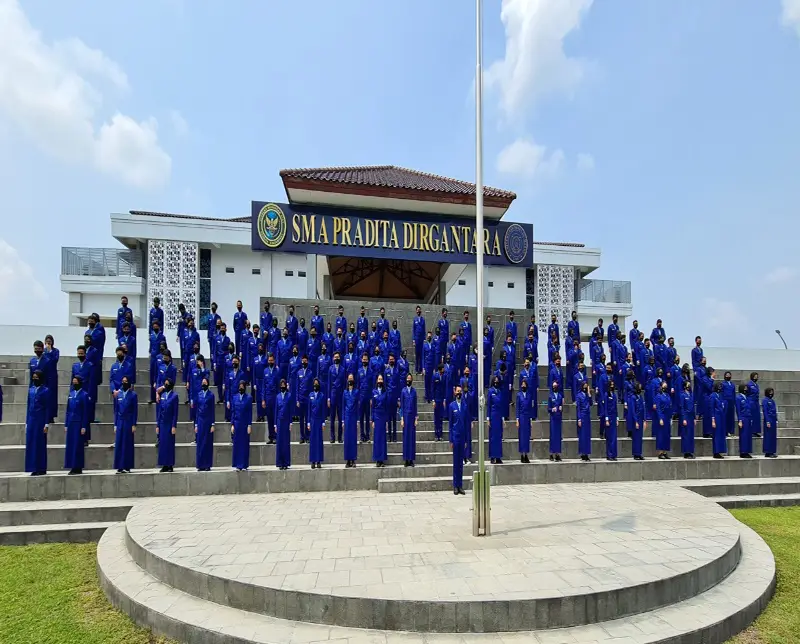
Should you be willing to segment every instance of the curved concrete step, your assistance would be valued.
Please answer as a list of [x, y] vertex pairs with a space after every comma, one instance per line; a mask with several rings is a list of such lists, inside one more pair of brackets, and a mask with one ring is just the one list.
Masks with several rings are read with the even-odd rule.
[[772, 554], [761, 538], [746, 526], [741, 526], [742, 556], [736, 569], [716, 586], [690, 599], [646, 613], [611, 621], [555, 630], [509, 633], [412, 633], [361, 629], [294, 622], [219, 605], [172, 588], [137, 566], [126, 547], [124, 525], [114, 525], [107, 530], [98, 547], [98, 572], [103, 589], [112, 604], [130, 616], [139, 625], [182, 642], [213, 644], [306, 644], [331, 641], [340, 644], [424, 644], [451, 644], [456, 641], [472, 644], [507, 644], [511, 642], [593, 642], [603, 644], [720, 644], [748, 626], [766, 606], [775, 589], [775, 568]]
[[83, 501], [44, 501], [24, 503], [0, 503], [0, 527], [23, 526], [31, 526], [51, 524], [112, 523], [124, 520], [133, 505], [133, 499], [98, 499]]
[[108, 527], [115, 524], [112, 522], [88, 522], [86, 523], [76, 523], [33, 525], [23, 525], [0, 527], [0, 545], [26, 545], [38, 543], [58, 543], [62, 542], [77, 543], [97, 542]]

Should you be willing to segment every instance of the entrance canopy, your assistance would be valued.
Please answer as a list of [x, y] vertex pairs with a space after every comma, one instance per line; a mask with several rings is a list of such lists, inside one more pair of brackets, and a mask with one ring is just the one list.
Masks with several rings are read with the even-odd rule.
[[428, 301], [435, 295], [439, 279], [441, 264], [434, 262], [407, 261], [394, 259], [381, 259], [346, 257], [337, 256], [328, 258], [331, 287], [336, 299], [359, 299], [372, 300], [376, 299]]

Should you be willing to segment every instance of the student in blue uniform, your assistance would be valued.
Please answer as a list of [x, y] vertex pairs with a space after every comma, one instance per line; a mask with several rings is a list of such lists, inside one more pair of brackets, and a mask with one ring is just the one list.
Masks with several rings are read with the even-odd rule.
[[748, 396], [749, 392], [749, 385], [740, 385], [739, 394], [736, 399], [736, 403], [739, 431], [739, 454], [741, 458], [752, 458], [753, 435], [752, 412], [753, 408]]
[[213, 465], [213, 445], [215, 426], [215, 397], [209, 386], [209, 376], [204, 376], [195, 403], [195, 418], [194, 431], [196, 439], [196, 467], [198, 471], [210, 471]]
[[623, 407], [624, 411], [627, 434], [629, 438], [631, 437], [634, 423], [633, 420], [632, 400], [635, 394], [635, 388], [636, 382], [634, 370], [632, 369], [627, 372], [625, 380], [623, 398]]
[[[345, 371], [344, 367], [341, 363], [341, 354], [337, 352], [333, 356], [333, 364], [329, 367], [329, 371], [327, 381], [327, 407], [329, 412], [330, 422], [330, 441], [332, 445], [337, 439], [340, 444], [343, 440], [343, 427], [342, 398], [345, 382]], [[336, 422], [338, 418], [338, 433], [336, 429]]]
[[415, 353], [415, 373], [419, 374], [423, 372], [424, 366], [424, 344], [426, 336], [426, 327], [425, 318], [423, 317], [421, 307], [417, 306], [415, 312], [415, 316], [412, 323], [412, 338], [414, 343]]
[[372, 393], [371, 404], [371, 412], [373, 436], [374, 440], [373, 445], [373, 459], [377, 467], [384, 467], [386, 461], [388, 457], [387, 450], [387, 423], [389, 415], [396, 413], [395, 409], [391, 404], [385, 386], [383, 373], [378, 373], [376, 377], [376, 383], [375, 388]]
[[313, 388], [314, 375], [310, 367], [307, 355], [303, 354], [301, 360], [301, 366], [297, 373], [296, 382], [296, 414], [298, 418], [300, 431], [300, 444], [304, 444], [309, 440], [308, 429], [308, 402], [310, 394]]
[[578, 450], [581, 461], [591, 461], [591, 407], [593, 403], [592, 399], [589, 393], [589, 386], [587, 382], [584, 382], [576, 400], [576, 419], [578, 439]]
[[90, 406], [88, 395], [83, 389], [83, 383], [80, 376], [73, 376], [71, 389], [67, 399], [67, 403], [65, 415], [65, 449], [64, 468], [69, 470], [70, 475], [81, 474], [84, 467], [85, 433], [90, 420], [89, 416]]
[[560, 462], [561, 460], [563, 427], [562, 423], [564, 399], [558, 381], [554, 381], [548, 400], [549, 426], [549, 444], [550, 460]]
[[465, 426], [465, 438], [464, 457], [465, 465], [467, 462], [474, 463], [472, 444], [472, 430], [473, 421], [477, 419], [478, 415], [477, 380], [477, 373], [467, 366], [465, 373], [460, 382], [462, 389], [462, 400], [466, 403], [469, 414], [469, 421]]
[[666, 342], [666, 333], [662, 325], [662, 320], [658, 319], [655, 327], [652, 331], [650, 337], [650, 343], [654, 346], [660, 342]]
[[735, 410], [736, 386], [732, 381], [732, 375], [730, 371], [726, 371], [722, 383], [721, 396], [725, 406], [723, 421], [726, 436], [731, 436], [735, 435], [735, 419], [736, 415]]
[[616, 393], [616, 384], [612, 379], [609, 383], [604, 406], [606, 433], [605, 431], [606, 445], [606, 459], [610, 461], [616, 461], [618, 448], [617, 444], [618, 424], [618, 401]]
[[342, 413], [344, 420], [344, 445], [343, 450], [347, 468], [355, 467], [358, 455], [358, 425], [360, 410], [360, 392], [356, 385], [356, 376], [350, 372], [347, 377], [347, 383], [342, 398]]
[[694, 403], [691, 387], [691, 383], [688, 377], [683, 379], [682, 390], [679, 397], [679, 415], [678, 417], [681, 440], [681, 450], [685, 459], [694, 459], [695, 445], [695, 426]]
[[466, 425], [471, 422], [470, 416], [465, 402], [462, 398], [462, 391], [460, 385], [456, 385], [454, 393], [454, 399], [448, 408], [449, 441], [453, 456], [453, 483], [454, 495], [465, 494], [463, 484], [464, 449]]
[[232, 460], [232, 467], [239, 471], [244, 471], [249, 468], [250, 450], [250, 439], [252, 431], [252, 398], [247, 392], [247, 381], [243, 377], [237, 380], [233, 379], [230, 383], [236, 383], [236, 392], [229, 397], [230, 410], [231, 434], [233, 439]]
[[266, 417], [267, 423], [267, 444], [274, 444], [276, 440], [275, 417], [275, 402], [279, 390], [280, 376], [280, 372], [276, 364], [275, 355], [268, 355], [267, 366], [264, 371], [263, 386], [263, 392], [261, 396], [263, 413]]
[[370, 429], [371, 425], [370, 416], [370, 404], [374, 388], [374, 384], [369, 366], [369, 359], [368, 355], [365, 351], [361, 357], [361, 365], [358, 370], [356, 376], [358, 399], [358, 409], [357, 413], [359, 425], [359, 434], [361, 443], [367, 443], [370, 439]]
[[285, 470], [289, 468], [291, 464], [291, 423], [294, 410], [288, 384], [286, 379], [282, 378], [279, 383], [279, 391], [275, 399], [275, 409], [274, 414], [276, 429], [276, 466], [280, 469]]
[[221, 318], [217, 311], [217, 306], [216, 302], [211, 302], [210, 312], [207, 316], [206, 321], [207, 341], [209, 349], [208, 355], [210, 359], [214, 355], [215, 345], [215, 338], [221, 324]]
[[[725, 433], [723, 420], [724, 416], [724, 403], [720, 395], [721, 389], [721, 383], [714, 383], [711, 394], [708, 397], [705, 407], [705, 414], [709, 415], [711, 419], [712, 438], [713, 450], [713, 457], [720, 460], [727, 451], [727, 438]], [[746, 399], [742, 393], [742, 413], [746, 414]], [[740, 404], [739, 395], [736, 403], [738, 411]]]
[[656, 447], [659, 459], [663, 460], [670, 459], [671, 439], [672, 401], [669, 395], [666, 381], [662, 381], [659, 386], [659, 390], [654, 399], [654, 418], [653, 422], [654, 426], [656, 441]]
[[158, 320], [154, 320], [152, 324], [152, 328], [149, 335], [149, 366], [150, 388], [149, 404], [155, 403], [155, 386], [158, 373], [158, 356], [163, 352], [162, 345], [166, 346], [166, 341], [164, 335], [161, 331], [161, 327]]
[[399, 378], [399, 372], [395, 364], [394, 354], [390, 354], [388, 358], [388, 363], [385, 369], [384, 378], [390, 412], [388, 416], [388, 440], [391, 442], [397, 442], [397, 424], [398, 408], [401, 386]]
[[[88, 418], [83, 435], [83, 441], [88, 444], [91, 439], [91, 423], [94, 418], [95, 402], [92, 398], [93, 389], [92, 385], [92, 381], [94, 370], [94, 365], [87, 360], [86, 349], [85, 345], [81, 345], [76, 348], [77, 360], [72, 366], [72, 378], [79, 377], [82, 386], [82, 390], [86, 393], [87, 403], [87, 414]], [[0, 414], [0, 422], [2, 422], [2, 417]]]
[[750, 409], [750, 430], [751, 436], [757, 437], [761, 437], [761, 419], [760, 404], [759, 387], [758, 385], [759, 375], [756, 371], [750, 374], [750, 380], [747, 385], [747, 397]]
[[327, 394], [323, 391], [321, 382], [319, 378], [315, 378], [313, 382], [312, 391], [309, 395], [307, 429], [309, 436], [309, 460], [312, 469], [316, 468], [320, 468], [324, 458], [323, 438], [327, 413]]
[[446, 412], [446, 395], [445, 391], [446, 387], [445, 369], [445, 365], [440, 363], [438, 367], [438, 371], [433, 377], [433, 382], [432, 386], [433, 394], [433, 413], [435, 440], [441, 442], [443, 433], [443, 419]]
[[630, 409], [632, 448], [632, 455], [635, 460], [644, 460], [643, 451], [643, 437], [646, 425], [645, 406], [645, 401], [642, 392], [642, 385], [637, 381], [634, 386], [634, 395], [629, 403], [631, 410]]
[[492, 464], [502, 464], [503, 448], [503, 434], [506, 405], [502, 390], [508, 385], [505, 385], [500, 375], [496, 373], [493, 378], [492, 386], [487, 393], [486, 402], [486, 406], [487, 422], [489, 426], [489, 450], [490, 460]]
[[153, 329], [154, 322], [158, 322], [160, 330], [164, 328], [164, 312], [160, 305], [160, 298], [154, 296], [153, 301], [153, 307], [150, 309], [148, 317], [148, 331]]
[[245, 328], [245, 323], [248, 319], [247, 313], [243, 311], [243, 305], [241, 300], [238, 300], [236, 304], [236, 311], [233, 316], [233, 333], [235, 345], [235, 350], [237, 355], [240, 355], [241, 345], [241, 333]]
[[413, 379], [410, 373], [408, 374], [400, 395], [401, 425], [403, 436], [403, 452], [404, 466], [413, 468], [416, 457], [416, 430], [418, 422], [418, 399], [416, 390], [413, 386]]
[[175, 464], [175, 450], [178, 416], [178, 395], [173, 391], [174, 382], [167, 377], [163, 385], [164, 390], [160, 395], [158, 420], [156, 429], [158, 437], [158, 459], [157, 463], [161, 468], [161, 473], [167, 473], [172, 472]]
[[122, 378], [120, 391], [116, 399], [116, 405], [114, 425], [115, 436], [114, 455], [114, 469], [119, 473], [130, 473], [134, 466], [134, 436], [138, 419], [138, 396], [131, 386], [128, 376], [126, 375]]
[[197, 355], [194, 366], [191, 371], [190, 379], [188, 385], [188, 396], [190, 404], [190, 421], [194, 423], [196, 419], [197, 407], [197, 398], [202, 389], [202, 381], [210, 379], [210, 373], [205, 367], [205, 358], [201, 355]]
[[518, 437], [520, 460], [523, 463], [530, 463], [529, 455], [531, 450], [531, 419], [533, 412], [533, 406], [532, 397], [529, 392], [528, 387], [528, 381], [525, 379], [521, 379], [520, 388], [517, 393], [515, 409], [516, 411], [516, 421], [518, 432]]
[[433, 401], [433, 377], [436, 370], [435, 353], [435, 348], [432, 341], [432, 336], [429, 331], [425, 340], [422, 344], [422, 353], [421, 357], [422, 369], [424, 380], [425, 400], [429, 403]]
[[49, 357], [47, 368], [44, 372], [44, 384], [47, 388], [49, 393], [48, 398], [49, 409], [48, 414], [48, 423], [52, 424], [57, 416], [58, 404], [57, 396], [58, 394], [58, 363], [60, 356], [60, 352], [54, 345], [54, 340], [53, 336], [49, 334], [45, 336], [44, 345], [44, 354]]
[[777, 458], [777, 432], [778, 416], [777, 407], [774, 398], [774, 389], [770, 387], [765, 389], [765, 397], [762, 401], [763, 433], [763, 450], [766, 458]]
[[213, 356], [212, 367], [214, 374], [214, 382], [217, 387], [217, 404], [224, 404], [226, 401], [225, 391], [226, 379], [226, 357], [229, 353], [230, 339], [227, 335], [227, 325], [223, 322], [220, 327], [220, 331], [215, 338], [215, 348]]

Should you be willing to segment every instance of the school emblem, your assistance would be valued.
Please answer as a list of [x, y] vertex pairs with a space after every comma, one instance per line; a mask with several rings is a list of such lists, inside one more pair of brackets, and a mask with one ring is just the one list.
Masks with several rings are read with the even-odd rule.
[[281, 246], [285, 239], [287, 230], [287, 225], [286, 218], [281, 208], [277, 204], [269, 203], [264, 206], [260, 211], [257, 220], [257, 227], [259, 236], [264, 245], [270, 249], [275, 249]]
[[506, 256], [511, 263], [518, 264], [525, 260], [528, 250], [528, 238], [522, 226], [513, 222], [506, 230], [504, 238], [504, 248]]

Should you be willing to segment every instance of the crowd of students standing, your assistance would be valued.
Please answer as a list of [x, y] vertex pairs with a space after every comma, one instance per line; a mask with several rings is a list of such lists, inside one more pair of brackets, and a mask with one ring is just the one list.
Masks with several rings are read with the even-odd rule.
[[[267, 442], [276, 445], [276, 467], [291, 467], [291, 424], [298, 422], [300, 444], [308, 444], [311, 468], [322, 467], [326, 424], [331, 443], [343, 443], [346, 467], [356, 467], [358, 442], [372, 443], [372, 459], [379, 468], [386, 464], [388, 443], [397, 441], [398, 419], [402, 430], [404, 465], [414, 466], [420, 404], [432, 405], [435, 441], [443, 440], [445, 419], [453, 455], [453, 492], [463, 493], [463, 465], [473, 460], [472, 431], [478, 413], [477, 346], [468, 312], [451, 328], [446, 307], [430, 329], [419, 306], [412, 321], [413, 371], [423, 376], [424, 392], [417, 393], [397, 320], [387, 320], [384, 307], [371, 322], [362, 306], [358, 319], [348, 322], [340, 305], [335, 320], [326, 323], [317, 305], [309, 322], [295, 316], [291, 305], [282, 326], [266, 302], [256, 325], [238, 301], [230, 331], [213, 302], [205, 326], [207, 358], [201, 352], [201, 337], [193, 315], [180, 303], [175, 362], [164, 332], [164, 312], [157, 297], [148, 315], [149, 403], [156, 405], [158, 462], [162, 472], [173, 471], [179, 410], [178, 368], [195, 435], [197, 470], [208, 471], [212, 465], [218, 406], [223, 406], [224, 426], [233, 445], [232, 467], [247, 470], [253, 422], [265, 422]], [[561, 334], [555, 314], [547, 328], [547, 413], [550, 419], [549, 460], [562, 461], [563, 412], [567, 390], [575, 408], [579, 458], [590, 461], [592, 437], [591, 407], [596, 407], [600, 436], [606, 440], [606, 459], [617, 460], [617, 423], [624, 417], [634, 459], [643, 460], [643, 439], [649, 422], [660, 460], [670, 458], [672, 425], [676, 421], [684, 458], [695, 458], [695, 423], [702, 423], [702, 436], [712, 438], [715, 459], [727, 452], [727, 437], [739, 430], [740, 456], [751, 458], [753, 436], [764, 434], [764, 455], [777, 457], [777, 412], [771, 387], [759, 401], [758, 373], [736, 388], [728, 371], [720, 382], [704, 357], [701, 338], [697, 336], [689, 364], [681, 364], [672, 338], [667, 338], [660, 319], [647, 339], [634, 321], [626, 342], [615, 315], [607, 330], [600, 319], [589, 340], [590, 374], [580, 341], [581, 330], [573, 311], [564, 335], [566, 369], [562, 365]], [[504, 422], [515, 420], [521, 462], [531, 462], [531, 424], [539, 415], [539, 330], [534, 315], [527, 326], [517, 375], [518, 327], [510, 310], [497, 351], [491, 315], [482, 327], [483, 371], [491, 463], [503, 464]], [[97, 392], [102, 383], [106, 334], [98, 315], [92, 314], [75, 362], [65, 412], [66, 447], [65, 468], [81, 474], [96, 412]], [[107, 376], [114, 407], [114, 468], [122, 474], [134, 467], [134, 435], [138, 418], [136, 325], [124, 296], [116, 319], [116, 359]], [[33, 345], [26, 425], [26, 470], [37, 476], [46, 472], [46, 432], [58, 413], [57, 370], [59, 355], [51, 335]]]

